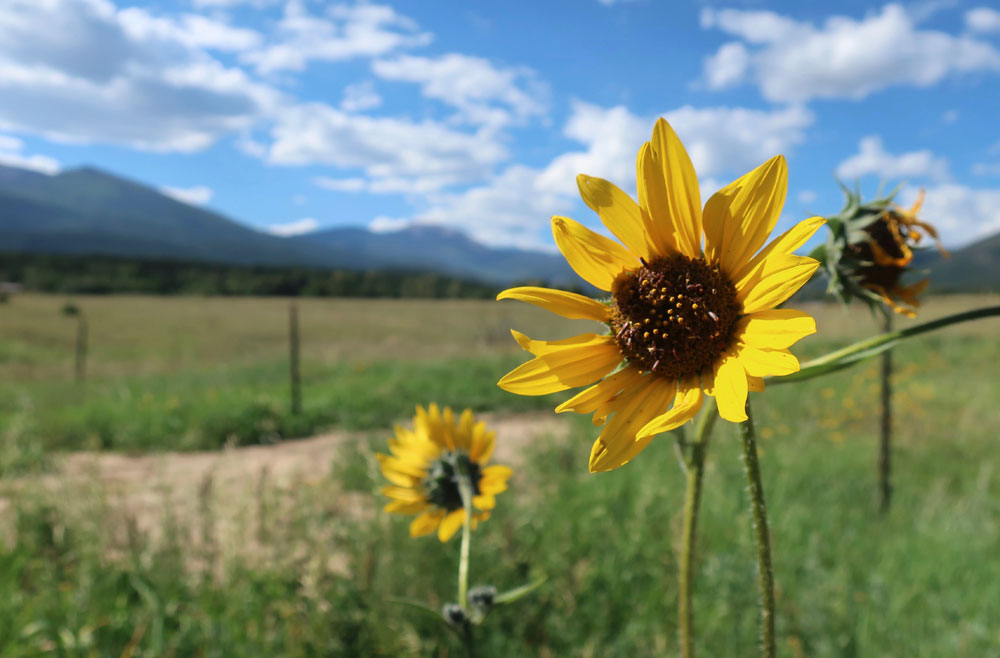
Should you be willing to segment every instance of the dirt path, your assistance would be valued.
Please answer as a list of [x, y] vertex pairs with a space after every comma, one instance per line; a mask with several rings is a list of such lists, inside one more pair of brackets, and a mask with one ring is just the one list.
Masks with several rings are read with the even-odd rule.
[[[155, 544], [168, 532], [185, 532], [185, 541], [197, 543], [204, 538], [206, 520], [217, 544], [245, 553], [265, 525], [277, 523], [304, 512], [301, 506], [325, 504], [335, 513], [370, 514], [378, 502], [372, 495], [343, 493], [329, 475], [339, 460], [370, 453], [368, 438], [378, 433], [355, 433], [338, 431], [306, 439], [219, 451], [130, 456], [104, 452], [76, 452], [57, 460], [55, 472], [6, 483], [6, 495], [0, 497], [0, 520], [9, 528], [17, 498], [42, 495], [70, 515], [100, 517], [102, 532], [113, 538], [113, 542], [122, 546], [136, 529]], [[560, 438], [568, 433], [568, 419], [549, 413], [483, 415], [489, 426], [498, 433], [494, 462], [517, 465], [524, 446], [545, 436]]]

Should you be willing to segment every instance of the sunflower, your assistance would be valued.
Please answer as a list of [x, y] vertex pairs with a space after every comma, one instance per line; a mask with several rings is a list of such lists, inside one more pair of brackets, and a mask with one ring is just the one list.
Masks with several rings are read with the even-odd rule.
[[853, 273], [861, 287], [874, 292], [881, 297], [882, 301], [897, 313], [910, 317], [916, 316], [915, 310], [920, 304], [918, 297], [928, 286], [930, 280], [926, 278], [905, 287], [900, 281], [913, 259], [913, 247], [918, 246], [925, 234], [933, 238], [942, 256], [948, 257], [933, 226], [918, 219], [917, 215], [922, 205], [925, 193], [921, 191], [913, 206], [908, 210], [892, 205], [878, 215], [876, 219], [862, 229], [862, 239], [848, 245], [846, 251], [852, 262], [856, 263]]
[[471, 496], [472, 527], [488, 518], [495, 505], [495, 496], [505, 490], [513, 469], [498, 465], [487, 466], [495, 446], [495, 432], [488, 431], [483, 420], [477, 423], [471, 410], [466, 408], [457, 422], [451, 409], [447, 406], [441, 412], [433, 402], [426, 410], [417, 405], [412, 430], [399, 426], [395, 427], [395, 439], [388, 442], [392, 455], [376, 454], [383, 474], [394, 485], [382, 487], [382, 493], [392, 500], [385, 508], [386, 512], [417, 515], [410, 525], [410, 536], [415, 537], [424, 536], [436, 530], [440, 541], [447, 542], [464, 523], [464, 511], [460, 482], [462, 474], [468, 474]]
[[655, 124], [652, 139], [640, 148], [637, 161], [638, 204], [609, 181], [583, 175], [576, 178], [583, 199], [621, 244], [594, 232], [566, 217], [551, 218], [556, 244], [572, 268], [588, 283], [611, 294], [607, 302], [549, 288], [519, 287], [501, 292], [497, 299], [521, 299], [568, 318], [593, 320], [608, 325], [607, 333], [589, 333], [558, 341], [533, 340], [515, 331], [514, 338], [535, 357], [501, 378], [499, 387], [521, 395], [540, 395], [593, 384], [555, 409], [559, 412], [593, 413], [593, 423], [604, 426], [591, 451], [590, 471], [606, 471], [625, 465], [656, 435], [676, 428], [694, 418], [706, 395], [715, 397], [721, 417], [732, 422], [744, 422], [747, 393], [764, 389], [763, 377], [796, 373], [800, 364], [787, 348], [799, 339], [816, 331], [813, 318], [800, 311], [775, 308], [802, 286], [819, 266], [817, 260], [792, 254], [825, 222], [819, 217], [805, 220], [764, 246], [781, 213], [787, 186], [786, 160], [779, 155], [715, 193], [702, 208], [697, 177], [683, 145], [665, 119]]

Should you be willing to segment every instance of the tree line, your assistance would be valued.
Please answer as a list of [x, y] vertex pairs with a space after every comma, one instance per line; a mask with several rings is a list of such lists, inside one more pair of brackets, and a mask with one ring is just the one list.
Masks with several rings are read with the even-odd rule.
[[177, 260], [150, 260], [101, 255], [18, 253], [0, 253], [0, 281], [20, 283], [26, 291], [53, 293], [98, 294], [125, 293], [171, 295], [280, 296], [434, 298], [493, 298], [500, 289], [495, 285], [440, 273], [403, 270], [357, 270], [227, 264]]

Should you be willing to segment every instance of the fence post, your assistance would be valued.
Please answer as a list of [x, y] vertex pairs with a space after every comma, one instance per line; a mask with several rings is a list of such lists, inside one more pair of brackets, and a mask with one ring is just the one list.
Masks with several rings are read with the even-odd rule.
[[298, 415], [302, 412], [300, 362], [300, 343], [299, 324], [298, 303], [293, 301], [290, 305], [289, 310], [290, 381], [291, 405], [292, 413]]

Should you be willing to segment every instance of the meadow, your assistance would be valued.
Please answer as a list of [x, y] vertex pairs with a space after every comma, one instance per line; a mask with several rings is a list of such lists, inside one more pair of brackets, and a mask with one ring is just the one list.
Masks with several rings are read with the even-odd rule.
[[[548, 582], [518, 605], [496, 610], [481, 628], [482, 656], [620, 656], [675, 655], [676, 535], [684, 486], [670, 436], [660, 437], [633, 463], [609, 474], [589, 475], [586, 461], [596, 432], [588, 420], [549, 412], [564, 396], [528, 398], [506, 394], [494, 382], [524, 357], [508, 334], [510, 326], [542, 339], [590, 329], [518, 303], [300, 299], [304, 412], [290, 413], [288, 388], [288, 299], [75, 297], [91, 325], [87, 380], [73, 382], [74, 319], [60, 315], [65, 297], [25, 295], [0, 308], [0, 656], [461, 656], [463, 650], [435, 619], [394, 599], [422, 600], [438, 606], [454, 598], [457, 543], [408, 539], [406, 519], [382, 514], [376, 459], [394, 422], [406, 422], [414, 404], [433, 401], [487, 412], [500, 431], [497, 460], [515, 466], [515, 475], [491, 520], [474, 533], [471, 580], [505, 589], [544, 574]], [[887, 517], [873, 509], [878, 397], [874, 362], [797, 385], [776, 385], [754, 399], [772, 527], [778, 595], [780, 656], [1000, 656], [1000, 480], [998, 474], [1000, 322], [990, 319], [914, 339], [897, 350], [895, 500]], [[706, 656], [750, 655], [756, 642], [757, 609], [751, 532], [735, 427], [719, 422], [711, 442], [702, 511], [694, 600], [699, 651]], [[806, 358], [874, 332], [867, 309], [808, 304], [821, 330], [795, 351]], [[282, 440], [330, 432], [321, 461], [302, 472], [279, 469], [280, 455], [306, 443]], [[998, 302], [986, 296], [929, 299], [920, 320]], [[183, 470], [219, 454], [258, 455], [243, 472], [207, 467], [182, 479]], [[143, 491], [128, 489], [114, 469], [137, 463], [151, 467]], [[100, 461], [81, 468], [72, 453], [83, 449]], [[186, 490], [185, 505], [165, 491], [172, 487]], [[252, 445], [219, 453], [191, 452]]]

